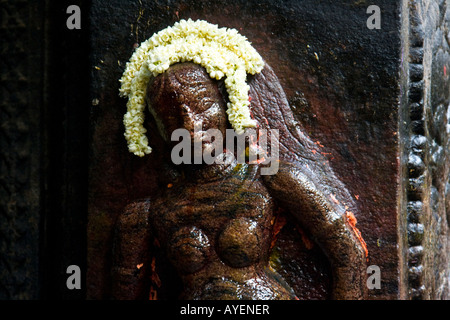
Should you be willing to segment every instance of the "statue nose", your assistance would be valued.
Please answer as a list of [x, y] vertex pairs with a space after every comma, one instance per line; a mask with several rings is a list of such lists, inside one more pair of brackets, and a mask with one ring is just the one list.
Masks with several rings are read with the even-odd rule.
[[184, 115], [183, 118], [183, 128], [187, 130], [192, 134], [194, 132], [195, 122], [193, 118], [189, 115]]
[[183, 104], [181, 107], [182, 121], [183, 127], [192, 133], [196, 127], [196, 123], [195, 116], [191, 109], [190, 108], [187, 104]]

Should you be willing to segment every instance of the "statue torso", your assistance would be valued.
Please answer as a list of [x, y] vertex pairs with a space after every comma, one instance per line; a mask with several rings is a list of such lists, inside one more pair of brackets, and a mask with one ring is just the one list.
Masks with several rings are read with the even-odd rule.
[[[261, 270], [267, 267], [270, 248], [273, 219], [273, 202], [267, 190], [258, 177], [257, 167], [244, 164], [235, 167], [229, 174], [201, 182], [193, 181], [171, 186], [154, 202], [149, 217], [153, 232], [167, 252], [170, 260], [194, 292], [196, 286], [202, 295], [208, 294], [208, 286], [212, 291], [209, 298], [226, 298], [226, 288], [232, 286], [231, 292], [239, 291], [236, 286], [241, 287], [243, 297], [253, 298], [257, 295], [269, 295], [265, 298], [273, 298], [277, 295], [273, 289], [274, 285], [266, 275], [261, 275]], [[268, 285], [265, 289], [264, 282]]]

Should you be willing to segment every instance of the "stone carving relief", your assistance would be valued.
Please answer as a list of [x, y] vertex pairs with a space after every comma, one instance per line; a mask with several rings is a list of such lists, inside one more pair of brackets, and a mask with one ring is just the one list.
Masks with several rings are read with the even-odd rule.
[[[203, 130], [218, 129], [224, 138], [230, 132], [227, 106], [230, 96], [225, 77], [212, 77], [205, 67], [191, 61], [177, 61], [158, 74], [151, 75], [146, 86], [145, 100], [167, 148], [156, 152], [164, 153], [165, 163], [160, 170], [171, 176], [173, 182], [155, 194], [127, 205], [117, 222], [114, 241], [113, 274], [113, 297], [119, 299], [158, 298], [155, 289], [160, 284], [161, 274], [155, 270], [155, 246], [167, 258], [180, 281], [180, 299], [298, 299], [297, 294], [287, 279], [283, 279], [273, 262], [272, 248], [276, 238], [280, 211], [284, 212], [303, 228], [314, 242], [318, 244], [330, 263], [332, 274], [332, 299], [363, 299], [366, 294], [366, 262], [368, 253], [362, 235], [356, 227], [357, 210], [343, 183], [339, 181], [326, 159], [315, 150], [315, 145], [295, 120], [277, 76], [267, 63], [255, 75], [248, 74], [247, 79], [251, 118], [256, 124], [255, 132], [273, 129], [278, 130], [278, 137], [271, 135], [266, 137], [271, 147], [277, 145], [277, 171], [273, 174], [262, 174], [262, 170], [269, 166], [265, 162], [238, 161], [238, 151], [224, 148], [214, 155], [224, 161], [211, 164], [188, 164], [174, 165], [171, 158], [171, 150], [177, 144], [169, 138], [174, 131], [181, 128], [187, 130], [195, 145], [195, 124], [201, 120]], [[202, 152], [211, 149], [212, 141], [202, 141]]]

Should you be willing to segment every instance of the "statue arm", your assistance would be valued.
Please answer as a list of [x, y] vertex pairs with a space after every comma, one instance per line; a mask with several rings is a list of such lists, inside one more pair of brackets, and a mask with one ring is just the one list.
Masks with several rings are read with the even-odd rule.
[[280, 163], [279, 172], [274, 175], [263, 176], [265, 183], [274, 197], [291, 212], [294, 217], [305, 227], [330, 260], [333, 272], [333, 299], [343, 299], [348, 300], [363, 299], [366, 289], [365, 244], [361, 243], [359, 234], [355, 234], [355, 228], [349, 223], [346, 210], [332, 201], [329, 196], [324, 194], [307, 175], [303, 174], [299, 168], [289, 163]]
[[151, 261], [150, 253], [152, 236], [150, 235], [148, 214], [149, 216], [150, 202], [147, 200], [130, 203], [120, 215], [117, 221], [113, 242], [113, 258], [112, 281], [112, 289], [113, 299], [122, 300], [148, 299], [148, 295], [150, 275], [151, 270], [149, 265]]

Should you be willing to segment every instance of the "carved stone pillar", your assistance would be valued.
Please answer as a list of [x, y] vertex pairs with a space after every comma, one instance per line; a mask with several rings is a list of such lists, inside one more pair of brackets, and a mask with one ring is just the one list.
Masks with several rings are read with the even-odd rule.
[[0, 299], [79, 299], [85, 297], [85, 286], [80, 290], [68, 290], [66, 283], [68, 265], [80, 265], [84, 279], [86, 264], [87, 172], [89, 113], [87, 100], [89, 89], [88, 44], [88, 8], [85, 1], [76, 1], [86, 14], [82, 29], [74, 31], [67, 29], [66, 25], [68, 1], [0, 1], [0, 32], [2, 41], [0, 52], [0, 250]]
[[[41, 198], [40, 189], [44, 177], [41, 173], [40, 153], [42, 152], [41, 138], [42, 108], [42, 65], [33, 63], [33, 59], [42, 59], [44, 50], [42, 42], [37, 40], [43, 37], [42, 5], [33, 4], [30, 12], [25, 4], [26, 0], [13, 2], [1, 1], [1, 14], [0, 33], [3, 40], [0, 55], [1, 62], [0, 97], [0, 147], [2, 155], [0, 159], [0, 239], [1, 254], [0, 261], [0, 299], [36, 299], [39, 295], [39, 240], [40, 202]], [[34, 51], [33, 57], [28, 50]]]
[[449, 200], [450, 138], [449, 76], [448, 72], [450, 61], [448, 24], [450, 17], [450, 7], [447, 1], [410, 1], [408, 6], [404, 5], [403, 22], [406, 26], [403, 32], [402, 70], [408, 79], [404, 79], [401, 121], [400, 126], [402, 154], [402, 190], [399, 217], [399, 234], [403, 240], [400, 259], [402, 263], [400, 271], [404, 285], [400, 292], [402, 297], [413, 299], [448, 299], [449, 295]]

